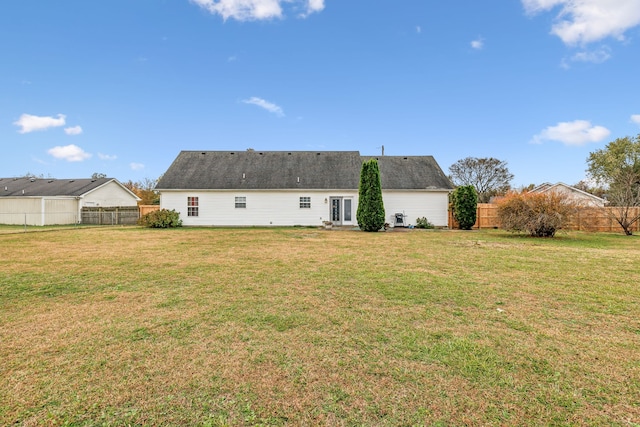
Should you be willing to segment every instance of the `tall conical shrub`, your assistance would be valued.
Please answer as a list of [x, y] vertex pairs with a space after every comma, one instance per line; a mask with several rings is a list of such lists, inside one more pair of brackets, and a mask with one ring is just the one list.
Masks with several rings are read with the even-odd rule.
[[451, 200], [453, 215], [458, 224], [460, 229], [466, 230], [470, 230], [476, 222], [477, 210], [477, 205], [478, 197], [474, 185], [458, 186], [451, 194]]
[[377, 160], [373, 159], [364, 162], [362, 166], [359, 187], [359, 199], [356, 217], [360, 229], [366, 231], [378, 231], [384, 226], [385, 220], [385, 214], [381, 186], [380, 174]]

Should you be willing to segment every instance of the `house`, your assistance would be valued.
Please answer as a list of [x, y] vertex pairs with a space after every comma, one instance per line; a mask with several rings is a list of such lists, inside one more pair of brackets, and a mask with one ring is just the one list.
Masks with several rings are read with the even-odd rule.
[[178, 211], [185, 226], [317, 226], [328, 220], [335, 225], [350, 226], [357, 225], [358, 189], [362, 162], [376, 157], [379, 164], [386, 217], [391, 226], [413, 224], [418, 217], [425, 217], [436, 226], [446, 227], [448, 222], [448, 194], [454, 187], [432, 156], [362, 156], [356, 151], [262, 151], [182, 151], [156, 185], [161, 197], [161, 208]]
[[27, 177], [23, 178], [0, 178], [0, 224], [38, 225], [71, 224], [90, 221], [94, 222], [92, 212], [98, 212], [111, 223], [121, 223], [121, 211], [131, 211], [135, 210], [136, 220], [138, 215], [137, 206], [138, 197], [115, 179], [111, 178], [87, 179], [47, 179]]
[[569, 197], [573, 201], [588, 207], [604, 207], [608, 201], [604, 199], [561, 182], [555, 183], [557, 184], [544, 183], [532, 189], [530, 192], [535, 193], [555, 192]]

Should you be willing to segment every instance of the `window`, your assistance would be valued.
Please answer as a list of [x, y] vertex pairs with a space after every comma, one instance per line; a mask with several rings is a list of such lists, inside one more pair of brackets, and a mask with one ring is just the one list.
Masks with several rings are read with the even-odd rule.
[[344, 199], [343, 204], [344, 202], [344, 221], [352, 221], [352, 200], [350, 199]]
[[235, 208], [246, 208], [246, 197], [242, 196], [236, 196], [235, 199]]
[[299, 202], [299, 206], [302, 210], [304, 208], [308, 209], [311, 208], [311, 197], [300, 197]]
[[196, 218], [199, 214], [199, 198], [197, 197], [187, 197], [187, 216], [196, 216]]

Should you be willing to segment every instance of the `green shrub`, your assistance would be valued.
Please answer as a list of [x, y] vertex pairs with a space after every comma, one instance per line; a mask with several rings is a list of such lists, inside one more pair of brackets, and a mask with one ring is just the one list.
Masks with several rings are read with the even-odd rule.
[[452, 193], [451, 196], [453, 215], [458, 224], [460, 229], [466, 230], [470, 230], [476, 222], [477, 210], [477, 203], [478, 197], [474, 186], [470, 185], [457, 187]]
[[162, 209], [148, 213], [138, 220], [138, 225], [151, 228], [165, 228], [182, 227], [182, 221], [179, 216], [179, 213], [174, 210]]
[[420, 217], [416, 219], [416, 223], [415, 227], [417, 228], [426, 229], [432, 229], [436, 227], [431, 223], [430, 223], [426, 217]]
[[372, 159], [362, 164], [359, 188], [359, 201], [356, 216], [359, 227], [365, 231], [377, 232], [385, 225], [385, 213], [382, 195], [380, 175], [377, 160]]

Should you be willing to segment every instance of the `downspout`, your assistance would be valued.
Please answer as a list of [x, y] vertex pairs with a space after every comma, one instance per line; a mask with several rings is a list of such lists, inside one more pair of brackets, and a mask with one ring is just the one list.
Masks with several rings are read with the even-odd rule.
[[81, 206], [81, 202], [82, 196], [76, 196], [77, 206], [77, 212], [76, 225], [81, 223], [82, 219], [81, 215], [81, 211], [82, 207]]
[[45, 199], [43, 196], [41, 199], [41, 224], [39, 225], [44, 226], [45, 224], [45, 205], [46, 207]]

